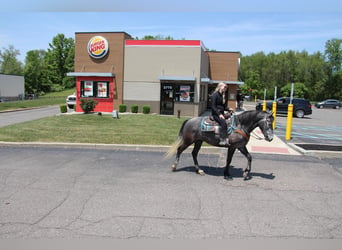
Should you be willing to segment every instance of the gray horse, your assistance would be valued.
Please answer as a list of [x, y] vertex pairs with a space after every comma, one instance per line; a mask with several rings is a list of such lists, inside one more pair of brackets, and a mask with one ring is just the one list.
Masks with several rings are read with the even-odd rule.
[[[233, 114], [229, 120], [227, 120], [228, 127], [229, 141], [225, 170], [224, 171], [224, 178], [228, 180], [232, 179], [229, 168], [236, 149], [237, 149], [247, 158], [248, 162], [247, 167], [244, 171], [243, 177], [246, 180], [250, 179], [250, 175], [252, 158], [246, 147], [249, 140], [250, 134], [255, 128], [259, 127], [267, 141], [273, 141], [273, 131], [272, 124], [274, 119], [273, 114], [265, 111], [253, 110], [251, 111], [245, 111], [239, 114]], [[211, 145], [219, 147], [219, 139], [218, 124], [216, 124], [214, 130], [208, 129], [206, 122], [210, 118], [206, 117], [197, 117], [184, 121], [179, 132], [178, 140], [172, 145], [165, 157], [169, 157], [173, 155], [177, 152], [175, 161], [172, 166], [172, 170], [176, 171], [181, 153], [192, 144], [194, 143], [194, 147], [192, 151], [192, 155], [197, 173], [204, 175], [204, 171], [199, 166], [197, 159], [198, 153], [203, 142], [204, 141]]]

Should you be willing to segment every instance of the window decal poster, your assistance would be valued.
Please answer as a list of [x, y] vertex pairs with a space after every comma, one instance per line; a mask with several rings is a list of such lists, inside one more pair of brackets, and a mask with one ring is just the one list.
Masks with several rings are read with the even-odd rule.
[[93, 96], [93, 82], [91, 81], [85, 81], [84, 86], [84, 96]]
[[107, 97], [107, 83], [103, 82], [99, 82], [98, 85], [98, 97]]
[[189, 102], [190, 100], [190, 86], [180, 86], [180, 101], [184, 101]]

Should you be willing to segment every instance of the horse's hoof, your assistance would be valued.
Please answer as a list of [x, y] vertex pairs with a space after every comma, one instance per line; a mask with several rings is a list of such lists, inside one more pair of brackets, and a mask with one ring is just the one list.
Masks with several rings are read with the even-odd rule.
[[173, 164], [171, 168], [172, 171], [175, 172], [177, 168], [177, 165], [175, 164]]
[[230, 181], [234, 179], [230, 176], [224, 176], [224, 179]]
[[204, 176], [205, 174], [206, 173], [202, 170], [198, 170], [197, 173], [200, 175]]
[[244, 172], [243, 177], [244, 180], [246, 181], [251, 179], [251, 177], [248, 172]]

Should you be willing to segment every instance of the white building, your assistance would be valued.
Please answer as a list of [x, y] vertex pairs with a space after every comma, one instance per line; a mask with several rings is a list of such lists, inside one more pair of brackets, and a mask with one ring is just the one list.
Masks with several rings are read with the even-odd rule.
[[25, 85], [24, 76], [0, 74], [0, 97], [6, 98], [12, 100], [16, 100], [20, 97], [24, 97], [25, 91]]

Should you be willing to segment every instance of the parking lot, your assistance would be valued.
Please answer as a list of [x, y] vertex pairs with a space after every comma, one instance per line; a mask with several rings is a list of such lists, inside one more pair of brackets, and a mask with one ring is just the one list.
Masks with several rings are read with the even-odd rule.
[[[323, 144], [342, 145], [342, 109], [319, 109], [313, 106], [312, 109], [312, 115], [304, 116], [304, 118], [298, 118], [294, 117], [292, 120], [291, 139], [289, 142], [299, 144], [303, 143], [316, 144]], [[275, 134], [284, 141], [286, 141], [285, 138], [287, 119], [287, 115], [277, 115], [276, 120], [276, 125]], [[249, 102], [245, 104], [245, 108], [250, 110], [255, 108], [255, 102]]]

